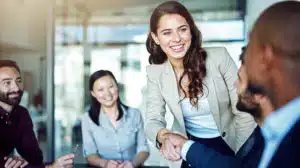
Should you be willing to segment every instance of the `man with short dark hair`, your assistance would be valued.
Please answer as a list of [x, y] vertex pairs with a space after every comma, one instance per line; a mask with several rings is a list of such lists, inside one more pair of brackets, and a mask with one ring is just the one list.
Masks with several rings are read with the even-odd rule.
[[264, 121], [262, 131], [265, 141], [265, 148], [259, 166], [261, 168], [269, 167], [273, 168], [280, 167], [300, 167], [299, 153], [300, 149], [300, 61], [300, 1], [284, 1], [275, 4], [266, 9], [259, 17], [255, 23], [250, 35], [249, 44], [246, 51], [245, 60], [245, 65], [248, 78], [248, 88], [251, 92], [258, 93], [264, 93], [269, 97], [276, 110], [271, 113], [267, 113], [263, 112], [259, 114]]
[[[44, 167], [42, 151], [40, 149], [36, 138], [34, 134], [33, 129], [32, 121], [28, 112], [25, 108], [19, 105], [23, 92], [22, 81], [19, 68], [15, 62], [10, 60], [0, 60], [0, 136], [0, 167], [12, 168], [23, 167], [25, 166], [30, 167]], [[45, 167], [54, 167], [52, 168], [62, 167], [65, 165], [72, 165], [74, 156], [73, 154], [69, 154], [60, 158], [52, 164]], [[22, 157], [10, 156], [15, 148]]]

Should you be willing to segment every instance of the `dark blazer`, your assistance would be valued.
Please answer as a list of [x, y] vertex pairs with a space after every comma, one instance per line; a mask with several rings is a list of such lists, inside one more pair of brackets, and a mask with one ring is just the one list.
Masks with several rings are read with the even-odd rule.
[[300, 166], [300, 121], [299, 119], [296, 123], [280, 144], [276, 152], [271, 160], [269, 166], [267, 167], [274, 168], [299, 168]]
[[264, 140], [262, 136], [260, 128], [257, 126], [250, 136], [237, 153], [236, 156], [226, 156], [221, 154], [217, 152], [213, 149], [207, 147], [199, 143], [194, 143], [190, 148], [186, 156], [187, 162], [191, 167], [196, 168], [221, 168], [219, 167], [226, 168], [242, 168], [240, 167], [249, 168], [257, 168], [264, 148]]

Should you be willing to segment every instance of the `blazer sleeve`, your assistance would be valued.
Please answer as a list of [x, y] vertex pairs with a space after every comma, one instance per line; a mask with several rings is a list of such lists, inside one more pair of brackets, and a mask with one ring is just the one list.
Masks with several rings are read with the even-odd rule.
[[188, 164], [192, 167], [197, 168], [203, 168], [207, 167], [212, 168], [221, 168], [219, 167], [226, 168], [236, 168], [241, 167], [242, 163], [241, 160], [240, 160], [233, 156], [229, 156], [223, 155], [217, 152], [213, 149], [206, 146], [200, 143], [195, 142], [190, 148], [186, 156], [186, 160]]
[[149, 148], [148, 146], [146, 137], [144, 129], [144, 125], [142, 117], [140, 111], [137, 110], [136, 114], [137, 126], [138, 131], [137, 134], [137, 154], [139, 154], [141, 152], [149, 152]]
[[166, 111], [165, 104], [166, 104], [159, 87], [158, 77], [159, 75], [155, 71], [154, 67], [150, 65], [150, 66], [147, 67], [147, 92], [146, 101], [145, 128], [147, 137], [154, 143], [156, 142], [156, 137], [159, 130], [166, 127], [166, 123], [165, 116]]
[[236, 151], [240, 150], [239, 149], [248, 138], [251, 134], [257, 125], [253, 118], [250, 114], [243, 112], [238, 111], [236, 108], [236, 104], [238, 100], [237, 92], [234, 83], [237, 79], [237, 71], [238, 73], [237, 67], [233, 60], [225, 48], [223, 48], [222, 51], [223, 59], [219, 65], [219, 70], [227, 86], [227, 87], [229, 94], [231, 104], [231, 108], [234, 115], [234, 119], [236, 132]]

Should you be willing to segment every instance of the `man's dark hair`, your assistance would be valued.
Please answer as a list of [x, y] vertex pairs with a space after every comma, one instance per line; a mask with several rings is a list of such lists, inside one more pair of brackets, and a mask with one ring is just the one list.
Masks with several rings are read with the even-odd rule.
[[242, 50], [241, 48], [242, 52], [239, 57], [239, 61], [240, 60], [242, 64], [244, 64], [244, 60], [246, 48], [246, 46], [244, 46], [243, 48], [242, 46]]
[[300, 33], [299, 29], [300, 25], [300, 2], [296, 1], [285, 1], [279, 2], [274, 4], [265, 10], [260, 16], [256, 22], [254, 28], [250, 34], [250, 38], [254, 36], [257, 43], [259, 47], [263, 47], [266, 45], [270, 45], [277, 56], [286, 57], [283, 59], [289, 59], [291, 63], [298, 64], [295, 66], [299, 66], [300, 54]]
[[15, 68], [19, 73], [20, 71], [20, 70], [16, 62], [11, 60], [0, 60], [0, 68], [7, 67], [11, 67]]

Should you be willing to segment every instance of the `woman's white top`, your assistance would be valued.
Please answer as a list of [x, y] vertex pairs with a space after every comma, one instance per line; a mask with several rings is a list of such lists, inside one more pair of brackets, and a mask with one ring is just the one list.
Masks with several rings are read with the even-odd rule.
[[213, 117], [209, 104], [208, 99], [204, 96], [199, 96], [198, 99], [198, 108], [194, 107], [190, 102], [190, 98], [184, 98], [180, 103], [181, 108], [183, 113], [185, 123], [185, 127], [188, 133], [196, 137], [201, 138], [212, 138], [219, 137], [220, 135], [216, 124]]

